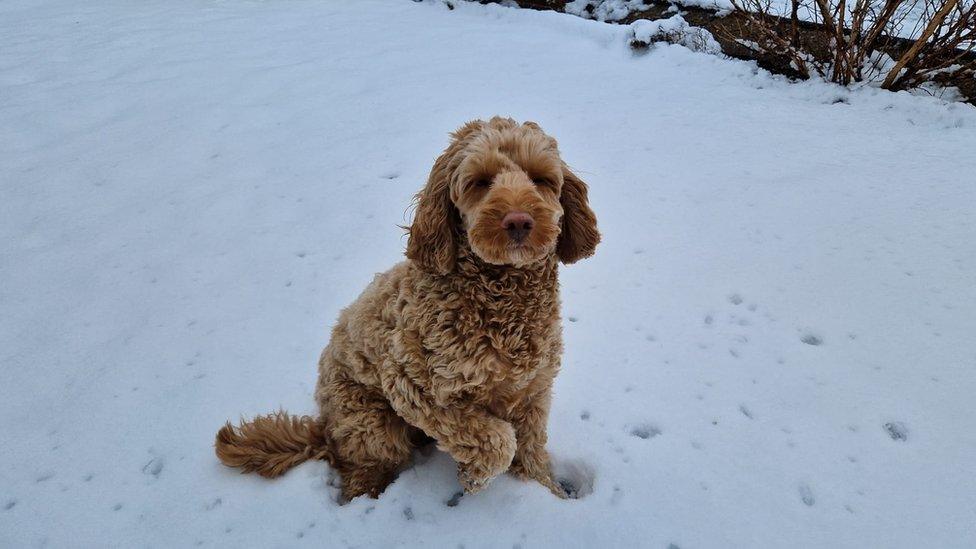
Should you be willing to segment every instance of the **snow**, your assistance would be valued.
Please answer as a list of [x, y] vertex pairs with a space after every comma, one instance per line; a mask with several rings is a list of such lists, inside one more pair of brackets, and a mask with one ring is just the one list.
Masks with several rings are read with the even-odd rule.
[[600, 21], [617, 21], [625, 18], [632, 12], [647, 10], [650, 6], [645, 4], [643, 0], [573, 0], [566, 3], [564, 8], [565, 12], [571, 14]]
[[[564, 11], [584, 18], [607, 22], [614, 22], [624, 20], [630, 13], [645, 11], [650, 8], [650, 4], [645, 4], [644, 0], [573, 0], [565, 4]], [[671, 6], [696, 7], [719, 11], [729, 11], [734, 7], [730, 0], [671, 0]]]
[[[976, 542], [976, 432], [971, 423], [976, 381], [975, 186], [976, 109], [936, 98], [788, 81], [742, 63], [663, 44], [640, 56], [629, 50], [630, 30], [563, 14], [460, 3], [359, 0], [355, 2], [110, 0], [9, 0], [0, 4], [0, 362], [0, 428], [0, 547], [208, 546], [723, 547], [972, 547]], [[373, 277], [402, 258], [408, 204], [452, 130], [466, 120], [498, 113], [537, 121], [559, 140], [565, 158], [590, 185], [604, 240], [595, 257], [562, 270], [566, 350], [552, 408], [549, 443], [561, 478], [576, 487], [581, 499], [561, 501], [539, 486], [502, 476], [479, 495], [459, 497], [452, 460], [440, 452], [426, 452], [379, 498], [338, 506], [326, 464], [309, 462], [275, 482], [238, 474], [216, 462], [212, 439], [222, 421], [278, 409], [311, 414], [316, 359], [335, 317]]]
[[[729, 0], [674, 0], [672, 5], [677, 5], [685, 7], [694, 7], [725, 12], [731, 11], [734, 7], [733, 3]], [[775, 7], [775, 3], [770, 2], [771, 7]], [[782, 5], [788, 5], [788, 0], [784, 0], [786, 3]]]
[[694, 51], [699, 51], [716, 54], [721, 54], [721, 46], [709, 31], [689, 24], [681, 15], [674, 15], [666, 19], [653, 20], [640, 20], [633, 22], [630, 26], [633, 32], [632, 46], [646, 47], [656, 42], [665, 42], [684, 46]]

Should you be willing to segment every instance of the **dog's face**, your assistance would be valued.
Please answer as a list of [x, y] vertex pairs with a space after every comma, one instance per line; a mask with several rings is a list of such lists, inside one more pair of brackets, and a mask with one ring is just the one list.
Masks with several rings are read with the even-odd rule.
[[567, 169], [559, 154], [556, 141], [531, 122], [519, 124], [513, 120], [496, 117], [487, 122], [471, 121], [453, 134], [453, 142], [435, 164], [427, 184], [418, 196], [418, 208], [410, 233], [407, 256], [429, 271], [444, 275], [452, 270], [456, 256], [456, 235], [463, 230], [473, 252], [487, 263], [523, 267], [556, 253], [565, 264], [592, 255], [599, 240], [595, 217], [588, 206], [586, 185]]
[[483, 128], [459, 151], [462, 158], [451, 179], [450, 186], [451, 200], [459, 212], [461, 225], [475, 254], [488, 263], [521, 266], [535, 262], [555, 251], [563, 210], [558, 198], [563, 184], [562, 165], [555, 142], [537, 127], [523, 125], [503, 128]]

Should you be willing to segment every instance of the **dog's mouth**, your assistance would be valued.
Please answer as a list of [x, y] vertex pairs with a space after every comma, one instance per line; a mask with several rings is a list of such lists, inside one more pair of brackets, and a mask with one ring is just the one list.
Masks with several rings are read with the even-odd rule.
[[545, 257], [554, 246], [540, 246], [527, 242], [510, 242], [507, 248], [509, 263], [515, 266], [524, 266], [535, 262]]

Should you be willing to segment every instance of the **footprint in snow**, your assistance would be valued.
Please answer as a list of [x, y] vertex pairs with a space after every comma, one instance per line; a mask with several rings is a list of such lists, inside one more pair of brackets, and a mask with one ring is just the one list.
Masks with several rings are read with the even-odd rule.
[[812, 507], [815, 503], [815, 499], [812, 491], [809, 485], [805, 484], [799, 484], [798, 492], [802, 502], [807, 506]]
[[451, 507], [456, 507], [460, 502], [463, 496], [464, 495], [462, 491], [457, 491], [445, 502], [446, 506]]
[[164, 467], [164, 463], [161, 457], [157, 457], [152, 459], [147, 463], [143, 466], [142, 471], [145, 474], [150, 475], [158, 479]]
[[732, 294], [728, 297], [728, 301], [732, 304], [735, 305], [739, 305], [743, 302], [743, 298], [738, 294]]
[[595, 478], [595, 473], [593, 468], [588, 464], [582, 461], [576, 460], [569, 460], [565, 461], [559, 460], [554, 462], [553, 469], [553, 476], [558, 485], [562, 487], [570, 499], [580, 499], [592, 493], [594, 488]]
[[12, 509], [17, 505], [17, 501], [15, 500], [10, 500], [5, 503], [3, 507], [4, 511], [8, 511]]
[[754, 419], [754, 418], [751, 411], [743, 404], [739, 406], [739, 411], [746, 417], [751, 420]]
[[630, 430], [630, 434], [635, 437], [642, 439], [649, 439], [661, 434], [663, 432], [658, 427], [648, 424], [642, 424], [634, 426]]
[[889, 422], [884, 424], [883, 427], [886, 432], [892, 440], [899, 441], [907, 441], [908, 434], [908, 430], [904, 423], [895, 421], [897, 422]]
[[823, 339], [821, 336], [811, 333], [804, 333], [800, 339], [802, 343], [813, 346], [818, 346], [823, 344]]

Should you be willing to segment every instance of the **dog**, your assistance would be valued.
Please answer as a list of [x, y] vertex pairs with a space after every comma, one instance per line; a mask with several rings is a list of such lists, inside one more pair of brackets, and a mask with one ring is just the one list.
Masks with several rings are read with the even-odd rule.
[[377, 498], [409, 461], [413, 449], [432, 440], [456, 460], [459, 481], [466, 493], [476, 493], [506, 470], [521, 479], [538, 481], [559, 497], [568, 496], [553, 476], [546, 446], [552, 383], [559, 369], [562, 350], [558, 263], [571, 264], [594, 253], [600, 238], [596, 218], [588, 203], [588, 186], [565, 165], [554, 140], [535, 123], [497, 117], [470, 121], [451, 134], [452, 142], [434, 164], [425, 187], [416, 195], [416, 213], [408, 230], [407, 260], [377, 276], [352, 305], [342, 311], [320, 358], [315, 397], [320, 410], [317, 417], [295, 417], [279, 411], [236, 426], [227, 423], [216, 435], [216, 454], [223, 464], [272, 478], [309, 459], [325, 459], [340, 473], [342, 501], [363, 495]]

